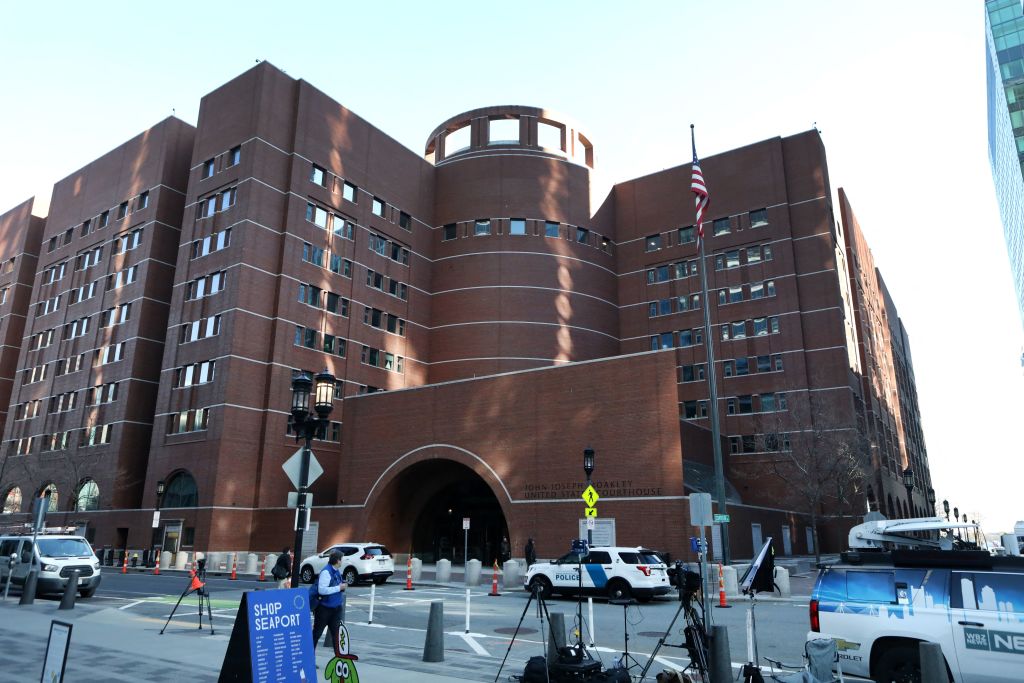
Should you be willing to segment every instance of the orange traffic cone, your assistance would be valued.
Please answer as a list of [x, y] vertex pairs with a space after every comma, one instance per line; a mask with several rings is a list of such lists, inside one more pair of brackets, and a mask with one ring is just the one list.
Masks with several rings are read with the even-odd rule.
[[261, 582], [266, 582], [265, 576], [266, 556], [264, 556], [258, 580]]
[[411, 560], [412, 558], [410, 553], [407, 565], [407, 577], [406, 586], [404, 590], [414, 590], [412, 583], [412, 567]]
[[159, 575], [160, 573], [160, 555], [158, 552], [156, 555], [156, 561], [155, 568], [153, 574], [155, 575]]
[[501, 595], [498, 590], [498, 564], [495, 558], [493, 566], [493, 572], [491, 592], [487, 596], [499, 596]]
[[719, 608], [727, 608], [732, 607], [727, 604], [726, 596], [724, 588], [724, 576], [722, 564], [719, 564]]
[[122, 574], [128, 574], [128, 552], [129, 551], [125, 550], [123, 563], [122, 570]]
[[201, 589], [205, 585], [204, 582], [200, 581], [195, 571], [190, 570], [191, 581], [190, 586], [190, 590], [197, 590]]
[[228, 580], [237, 580], [237, 554], [233, 559], [232, 567], [230, 576]]

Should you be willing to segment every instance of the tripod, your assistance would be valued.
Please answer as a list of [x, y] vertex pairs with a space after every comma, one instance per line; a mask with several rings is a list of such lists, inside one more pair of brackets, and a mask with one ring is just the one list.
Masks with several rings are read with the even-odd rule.
[[532, 583], [532, 590], [519, 621], [510, 641], [508, 648], [499, 668], [493, 683], [498, 681], [502, 670], [512, 649], [513, 645], [531, 604], [535, 599], [537, 602], [537, 617], [540, 622], [540, 629], [545, 658], [547, 654], [547, 646], [548, 638], [555, 638], [553, 633], [545, 635], [544, 624], [544, 620], [547, 619], [549, 631], [550, 629], [550, 615], [549, 617], [547, 606], [542, 594], [542, 587], [537, 583]]
[[160, 632], [161, 636], [165, 631], [176, 611], [185, 597], [191, 593], [195, 592], [198, 597], [198, 612], [199, 622], [198, 629], [202, 630], [203, 608], [205, 603], [211, 635], [215, 635], [212, 618], [212, 611], [209, 593], [205, 588], [205, 567], [198, 572], [192, 572], [190, 583], [179, 597], [166, 622]]
[[637, 604], [636, 600], [631, 599], [615, 599], [609, 600], [609, 604], [620, 605], [623, 607], [623, 630], [625, 643], [623, 656], [619, 661], [624, 668], [628, 670], [635, 668], [642, 668], [642, 665], [630, 654], [628, 645], [629, 637], [627, 625], [627, 613], [629, 606]]
[[[699, 590], [680, 588], [680, 605], [671, 622], [653, 650], [647, 663], [642, 670], [637, 683], [643, 682], [658, 653], [663, 646], [686, 648], [691, 663], [685, 669], [693, 669], [704, 682], [709, 680], [709, 659], [708, 638], [701, 613], [692, 605], [695, 598], [703, 608]], [[687, 626], [683, 629], [684, 641], [677, 645], [666, 642], [681, 613]]]

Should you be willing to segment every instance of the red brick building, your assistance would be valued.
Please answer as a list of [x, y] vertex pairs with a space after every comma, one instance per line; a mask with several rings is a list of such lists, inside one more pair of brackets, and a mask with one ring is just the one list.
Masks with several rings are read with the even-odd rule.
[[[702, 305], [710, 305], [729, 488], [733, 554], [747, 556], [761, 537], [776, 536], [780, 553], [807, 553], [806, 518], [768, 468], [814, 430], [849, 432], [877, 442], [871, 496], [899, 495], [899, 469], [912, 462], [921, 482], [910, 507], [924, 508], [928, 464], [919, 430], [912, 449], [905, 445], [913, 377], [905, 331], [884, 358], [874, 348], [894, 344], [890, 326], [899, 322], [844, 201], [843, 224], [836, 223], [824, 149], [816, 131], [768, 140], [701, 160], [714, 199], [705, 224], [709, 296], [701, 295], [688, 164], [616, 185], [603, 197], [591, 181], [596, 147], [572, 120], [539, 108], [508, 106], [479, 109], [453, 117], [429, 133], [423, 156], [410, 151], [312, 86], [263, 63], [204, 97], [196, 129], [169, 119], [57, 185], [42, 242], [57, 245], [40, 260], [11, 405], [42, 401], [38, 416], [5, 424], [5, 456], [13, 462], [0, 481], [0, 497], [34, 494], [54, 483], [66, 519], [84, 525], [99, 546], [269, 551], [291, 542], [293, 512], [284, 505], [291, 486], [280, 467], [297, 447], [287, 423], [293, 371], [327, 369], [338, 378], [330, 427], [313, 448], [325, 474], [315, 482], [312, 545], [368, 537], [426, 558], [461, 556], [463, 516], [471, 519], [470, 553], [489, 561], [504, 534], [518, 553], [531, 534], [543, 556], [563, 552], [582, 518], [582, 449], [596, 449], [599, 520], [618, 543], [654, 545], [682, 556], [689, 536], [688, 493], [709, 488], [711, 451]], [[52, 269], [139, 228], [143, 235], [131, 255], [101, 254], [105, 283], [136, 264], [135, 294], [104, 294], [80, 314], [68, 304], [46, 313], [46, 302], [82, 287], [86, 277], [49, 281]], [[86, 340], [36, 348], [39, 333], [130, 303], [137, 306], [120, 327], [88, 327]], [[124, 205], [129, 219], [95, 243], [78, 235], [82, 225]], [[75, 353], [92, 360], [80, 378], [37, 374]], [[124, 382], [107, 406], [83, 402], [110, 382]], [[849, 517], [827, 533], [825, 548], [837, 546]], [[84, 401], [62, 411], [61, 396], [78, 388]], [[86, 481], [97, 483], [86, 507], [76, 494]], [[869, 377], [876, 375], [903, 391], [876, 391]], [[152, 510], [159, 501], [162, 525], [151, 537]], [[121, 360], [103, 363], [112, 347], [124, 341]], [[863, 513], [865, 494], [845, 514]], [[151, 203], [134, 214], [144, 191]], [[861, 327], [872, 329], [870, 354]], [[132, 167], [114, 159], [146, 159]]]

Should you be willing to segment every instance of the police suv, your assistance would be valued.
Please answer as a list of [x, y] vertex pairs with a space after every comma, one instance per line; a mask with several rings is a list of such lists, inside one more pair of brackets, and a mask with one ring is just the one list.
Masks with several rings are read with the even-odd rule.
[[633, 597], [641, 601], [646, 601], [657, 595], [667, 594], [671, 589], [666, 565], [654, 551], [640, 547], [591, 547], [586, 555], [570, 553], [550, 562], [537, 562], [529, 568], [524, 578], [524, 588], [528, 591], [538, 590], [542, 598], [549, 598], [553, 594], [574, 595], [581, 591], [580, 569], [582, 566], [582, 593], [604, 595], [612, 599], [625, 599]]
[[869, 522], [853, 528], [850, 534], [852, 551], [843, 553], [839, 562], [821, 568], [810, 602], [810, 639], [829, 637], [836, 639], [843, 672], [884, 681], [921, 681], [919, 644], [926, 641], [940, 644], [951, 679], [957, 683], [989, 683], [1024, 680], [1024, 558], [994, 557], [982, 550], [951, 550], [946, 539], [933, 540], [938, 530], [958, 526], [937, 518]]

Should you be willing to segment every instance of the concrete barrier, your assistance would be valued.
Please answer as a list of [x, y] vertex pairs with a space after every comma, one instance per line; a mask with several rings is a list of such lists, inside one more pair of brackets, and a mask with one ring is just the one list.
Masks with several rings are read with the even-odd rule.
[[723, 576], [725, 591], [727, 599], [735, 599], [741, 596], [740, 595], [738, 585], [738, 578], [736, 568], [731, 566], [723, 566]]
[[221, 570], [221, 566], [224, 561], [224, 553], [220, 552], [210, 552], [206, 554], [206, 567], [209, 572], [217, 572]]
[[775, 567], [774, 582], [781, 597], [786, 598], [791, 597], [790, 575], [788, 570], [784, 567]]
[[184, 570], [190, 558], [190, 553], [187, 551], [179, 551], [175, 557], [174, 564], [174, 568], [178, 570]]
[[277, 581], [272, 576], [271, 572], [277, 561], [278, 555], [274, 553], [270, 553], [266, 555], [266, 577], [267, 581]]
[[412, 579], [414, 584], [420, 583], [422, 576], [422, 560], [419, 558], [413, 557], [411, 563]]
[[[258, 555], [253, 553], [246, 554], [245, 573], [250, 574], [258, 574], [259, 568]], [[240, 566], [239, 571], [242, 571]]]
[[444, 662], [443, 601], [431, 601], [423, 655], [423, 662]]
[[170, 551], [164, 551], [160, 553], [160, 567], [165, 570], [170, 568], [171, 566], [173, 555]]
[[476, 586], [480, 584], [482, 562], [480, 560], [472, 559], [467, 564], [465, 571], [465, 583], [469, 586]]
[[447, 559], [441, 559], [436, 564], [436, 575], [435, 580], [439, 583], [449, 583], [451, 580], [451, 561]]
[[507, 560], [502, 567], [502, 586], [507, 590], [513, 590], [522, 587], [522, 583], [521, 566], [517, 560]]

